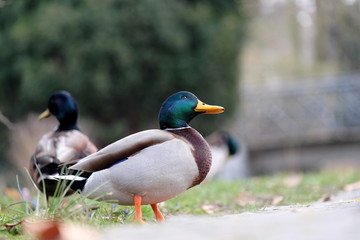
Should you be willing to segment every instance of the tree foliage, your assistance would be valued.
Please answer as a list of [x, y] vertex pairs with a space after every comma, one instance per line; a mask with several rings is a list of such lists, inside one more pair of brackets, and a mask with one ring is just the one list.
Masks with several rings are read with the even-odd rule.
[[[104, 142], [118, 138], [126, 134], [148, 127], [155, 127], [160, 104], [168, 95], [180, 90], [190, 90], [207, 103], [222, 105], [228, 110], [223, 119], [233, 111], [238, 100], [238, 60], [239, 51], [242, 44], [246, 22], [241, 1], [171, 0], [167, 1], [149, 0], [81, 0], [48, 1], [42, 0], [7, 0], [0, 10], [0, 84], [0, 109], [14, 119], [20, 118], [30, 111], [42, 111], [51, 92], [61, 89], [69, 90], [78, 101], [82, 116], [86, 115], [97, 122]], [[223, 121], [217, 116], [198, 126], [205, 133], [211, 132], [210, 126], [214, 126], [214, 121]]]

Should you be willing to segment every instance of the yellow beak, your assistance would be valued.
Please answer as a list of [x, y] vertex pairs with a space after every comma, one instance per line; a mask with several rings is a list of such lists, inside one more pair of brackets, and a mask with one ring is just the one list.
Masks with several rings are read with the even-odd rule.
[[206, 114], [216, 114], [223, 113], [225, 111], [224, 107], [219, 106], [211, 105], [206, 104], [199, 100], [198, 99], [198, 103], [195, 109], [195, 112], [198, 112]]
[[39, 120], [50, 117], [51, 115], [50, 111], [48, 110], [50, 109], [46, 109], [45, 111], [40, 114], [38, 118]]

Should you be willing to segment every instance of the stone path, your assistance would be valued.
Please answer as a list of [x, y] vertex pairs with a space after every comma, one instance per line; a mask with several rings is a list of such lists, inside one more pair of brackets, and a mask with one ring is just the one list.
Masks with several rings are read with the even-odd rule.
[[297, 240], [304, 239], [317, 240], [360, 239], [360, 190], [349, 192], [342, 192], [331, 198], [331, 201], [313, 203], [306, 206], [288, 206], [270, 207], [255, 213], [244, 213], [217, 217], [205, 216], [175, 216], [167, 218], [166, 224], [130, 225], [115, 228], [105, 229], [102, 238], [111, 240], [120, 239], [125, 239], [160, 240], [164, 239], [173, 240], [232, 240], [239, 239], [260, 240], [264, 239], [271, 240], [276, 239]]

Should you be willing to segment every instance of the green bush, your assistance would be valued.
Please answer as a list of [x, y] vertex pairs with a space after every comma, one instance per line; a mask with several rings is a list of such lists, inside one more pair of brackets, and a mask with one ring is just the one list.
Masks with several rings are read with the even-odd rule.
[[238, 101], [238, 58], [244, 37], [246, 20], [241, 1], [169, 0], [165, 1], [153, 0], [82, 0], [47, 1], [43, 0], [6, 0], [0, 9], [0, 85], [0, 109], [12, 119], [19, 119], [30, 111], [40, 112], [45, 106], [52, 91], [63, 89], [70, 91], [78, 101], [82, 116], [90, 117], [98, 123], [100, 142], [107, 143], [129, 133], [150, 127], [157, 127], [157, 117], [160, 105], [168, 95], [180, 90], [190, 90], [206, 103], [225, 106], [227, 114], [202, 119], [200, 124], [195, 121], [193, 125], [205, 134], [220, 128], [219, 124], [231, 115]]

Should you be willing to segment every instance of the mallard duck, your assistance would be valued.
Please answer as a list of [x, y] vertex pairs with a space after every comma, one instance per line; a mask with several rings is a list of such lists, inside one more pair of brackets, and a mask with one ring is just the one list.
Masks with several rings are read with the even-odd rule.
[[157, 221], [163, 221], [164, 218], [158, 207], [158, 203], [173, 198], [186, 190], [199, 184], [204, 180], [211, 166], [211, 152], [208, 144], [200, 134], [187, 124], [198, 114], [216, 114], [224, 112], [224, 107], [208, 105], [202, 102], [192, 93], [186, 91], [182, 91], [172, 95], [165, 100], [160, 109], [159, 117], [160, 129], [153, 129], [140, 132], [127, 136], [84, 158], [69, 168], [92, 173], [77, 177], [79, 181], [74, 183], [71, 187], [81, 190], [83, 194], [90, 198], [96, 198], [116, 200], [122, 205], [135, 205], [134, 220], [143, 223], [141, 205], [151, 205]]
[[[46, 133], [40, 140], [34, 153], [31, 158], [29, 171], [32, 178], [40, 190], [43, 190], [43, 183], [44, 183], [47, 196], [52, 196], [56, 190], [57, 180], [53, 179], [53, 174], [57, 175], [59, 165], [71, 161], [77, 160], [97, 151], [95, 146], [84, 133], [81, 132], [77, 124], [78, 110], [75, 99], [67, 91], [57, 91], [50, 96], [48, 103], [48, 107], [39, 117], [39, 119], [49, 118], [52, 115], [56, 117], [59, 122], [58, 127], [53, 131]], [[72, 193], [71, 189], [68, 194]]]
[[215, 177], [215, 175], [221, 171], [221, 170], [229, 160], [231, 156], [235, 155], [239, 150], [239, 144], [236, 139], [227, 132], [221, 131], [222, 132], [217, 132], [207, 137], [206, 140], [209, 143], [212, 154], [212, 165], [210, 170], [207, 175], [206, 180], [210, 180]]

